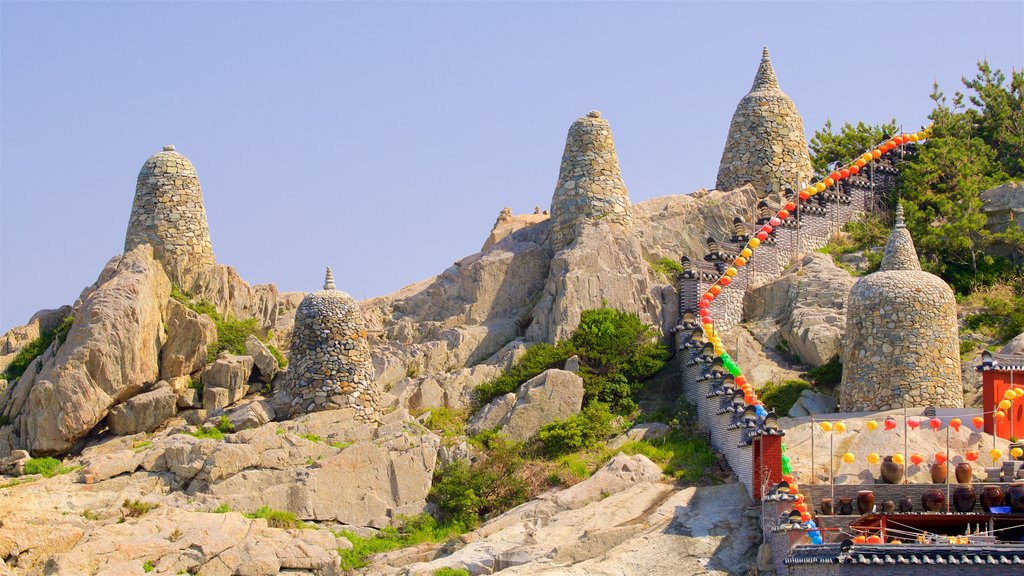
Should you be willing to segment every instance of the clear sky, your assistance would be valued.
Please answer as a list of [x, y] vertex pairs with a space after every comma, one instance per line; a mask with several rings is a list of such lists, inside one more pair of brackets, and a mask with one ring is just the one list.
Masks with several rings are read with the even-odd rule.
[[338, 287], [360, 298], [381, 295], [440, 272], [458, 258], [478, 250], [502, 207], [521, 213], [550, 205], [567, 128], [575, 118], [597, 108], [611, 122], [625, 182], [634, 202], [712, 186], [735, 103], [749, 90], [764, 44], [769, 47], [781, 85], [797, 104], [809, 135], [824, 122], [899, 120], [908, 130], [925, 124], [933, 79], [951, 94], [981, 57], [1005, 71], [1024, 63], [1024, 2], [572, 3], [115, 2], [35, 3], [4, 1], [0, 10], [0, 332], [25, 321], [35, 310], [71, 303], [122, 247], [138, 171], [148, 156], [170, 143], [193, 161], [201, 180], [215, 255], [252, 283], [275, 282], [281, 291], [319, 289], [327, 263], [334, 267]]

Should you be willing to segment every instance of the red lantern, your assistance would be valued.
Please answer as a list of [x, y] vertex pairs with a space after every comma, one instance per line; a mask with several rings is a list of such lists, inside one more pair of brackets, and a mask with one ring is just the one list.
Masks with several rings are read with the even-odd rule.
[[915, 429], [915, 431], [920, 424], [920, 421], [914, 418], [912, 418], [907, 420], [907, 424], [911, 429]]
[[895, 136], [892, 140], [896, 145], [900, 145], [901, 144], [905, 141], [903, 137], [901, 136]]
[[790, 212], [785, 209], [778, 211], [777, 215], [779, 218], [784, 219], [788, 218], [790, 214], [788, 213]]
[[921, 454], [912, 454], [910, 458], [911, 462], [915, 465], [920, 465], [924, 460], [923, 456], [919, 455]]
[[837, 170], [836, 172], [832, 172], [829, 176], [833, 181], [837, 181], [841, 178], [840, 174]]
[[796, 205], [794, 202], [790, 201], [784, 207], [785, 210], [791, 212], [795, 210], [796, 209]]
[[699, 309], [703, 309], [701, 310], [707, 309], [708, 305], [707, 301], [701, 300], [698, 304]]
[[881, 156], [883, 152], [880, 148], [877, 148], [871, 152], [871, 155], [873, 159], [879, 159]]
[[884, 422], [884, 428], [887, 430], [894, 430], [897, 424], [895, 419], [889, 416]]
[[744, 400], [749, 406], [749, 404], [753, 404], [754, 400], [754, 399], [751, 393], [748, 393], [744, 395]]
[[800, 191], [798, 195], [798, 196], [801, 201], [805, 201], [809, 199], [810, 195], [806, 192], [804, 191]]
[[972, 418], [972, 423], [975, 428], [980, 431], [984, 425], [984, 418], [980, 416]]
[[795, 477], [789, 474], [785, 474], [787, 475], [783, 475], [783, 481], [787, 482], [787, 484], [791, 484], [795, 482]]
[[811, 520], [811, 515], [806, 512], [802, 512], [800, 518], [801, 516], [801, 521], [805, 523]]
[[709, 290], [709, 291], [713, 296], [717, 296], [721, 291], [721, 287], [717, 285], [713, 285]]
[[947, 461], [947, 457], [945, 453], [940, 453], [935, 454], [934, 458], [937, 463], [941, 464]]
[[852, 175], [855, 175], [859, 173], [860, 168], [856, 165], [851, 165], [849, 169], [849, 173]]
[[951, 419], [949, 424], [954, 430], [958, 432], [962, 424], [962, 420], [959, 418], [955, 418]]
[[979, 452], [975, 451], [969, 451], [967, 452], [966, 452], [965, 456], [968, 461], [974, 461], [978, 459], [979, 457]]
[[727, 276], [722, 276], [724, 277], [720, 278], [718, 282], [723, 286], [728, 286], [731, 282], [731, 278]]
[[839, 171], [839, 173], [840, 177], [844, 179], [849, 177], [851, 173], [852, 172], [848, 169], [844, 168]]
[[757, 239], [763, 242], [767, 239], [768, 235], [769, 234], [761, 230], [756, 236]]
[[853, 543], [857, 544], [861, 544], [865, 543], [867, 539], [866, 538], [865, 536], [861, 535], [862, 536], [857, 536], [853, 538]]
[[930, 426], [932, 429], [938, 431], [941, 427], [941, 423], [942, 425], [941, 419], [937, 418], [932, 418], [929, 422]]
[[740, 386], [742, 386], [747, 383], [746, 379], [745, 377], [741, 375], [742, 376], [736, 376], [735, 379], [735, 383]]
[[798, 502], [798, 503], [794, 505], [794, 509], [802, 513], [806, 513], [807, 511], [806, 505], [803, 504]]

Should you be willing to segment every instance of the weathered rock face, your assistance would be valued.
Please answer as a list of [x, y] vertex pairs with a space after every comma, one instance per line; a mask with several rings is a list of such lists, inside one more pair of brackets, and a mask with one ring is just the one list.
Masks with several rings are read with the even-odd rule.
[[846, 327], [846, 303], [854, 279], [849, 273], [835, 265], [828, 255], [810, 252], [798, 263], [772, 282], [747, 291], [744, 297], [744, 308], [753, 331], [767, 348], [787, 347], [805, 363], [815, 367], [826, 363], [839, 353], [841, 340]]
[[18, 444], [36, 455], [62, 453], [105, 418], [110, 407], [129, 398], [158, 379], [158, 357], [163, 331], [162, 321], [170, 292], [170, 283], [159, 263], [154, 260], [152, 247], [140, 246], [125, 254], [114, 258], [107, 264], [94, 286], [85, 291], [75, 311], [76, 319], [64, 343], [53, 353], [44, 354], [41, 370], [31, 369], [0, 398], [0, 411], [14, 421]]
[[780, 88], [766, 47], [751, 90], [739, 103], [733, 116], [719, 169], [716, 187], [727, 191], [750, 181], [758, 192], [780, 192], [786, 187], [797, 188], [811, 181], [812, 170], [801, 117], [792, 101]]
[[268, 328], [275, 326], [278, 313], [278, 295], [276, 287], [272, 284], [250, 285], [241, 278], [233, 266], [222, 265], [214, 265], [197, 270], [191, 283], [180, 286], [194, 295], [197, 300], [211, 302], [221, 316], [235, 318], [257, 318], [262, 326]]
[[203, 407], [207, 410], [211, 410], [223, 408], [244, 398], [248, 391], [248, 384], [254, 365], [253, 358], [249, 356], [240, 356], [223, 353], [202, 373], [203, 393]]
[[379, 419], [379, 391], [375, 385], [373, 366], [370, 356], [365, 323], [361, 310], [350, 296], [334, 289], [333, 276], [328, 268], [328, 279], [324, 290], [307, 295], [297, 309], [293, 336], [291, 364], [285, 382], [286, 391], [292, 396], [291, 416], [317, 411], [351, 407], [357, 418], [365, 422], [372, 422]]
[[962, 407], [964, 402], [961, 373], [956, 301], [952, 289], [937, 276], [921, 271], [910, 234], [903, 226], [901, 207], [897, 212], [897, 222], [888, 242], [880, 271], [859, 279], [850, 292], [846, 336], [843, 348], [844, 373], [841, 386], [840, 409], [846, 412], [890, 409], [904, 406], [917, 407], [929, 406]]
[[[1024, 230], [1024, 184], [1011, 182], [986, 191], [981, 194], [981, 199], [983, 203], [982, 210], [987, 215], [986, 229], [995, 233], [1005, 232], [1011, 226]], [[1024, 253], [1007, 244], [996, 244], [993, 248], [993, 253], [1011, 258], [1018, 264], [1024, 262]]]
[[547, 211], [540, 213], [539, 211], [533, 214], [526, 214], [516, 215], [512, 214], [511, 209], [506, 206], [500, 213], [488, 237], [484, 243], [480, 251], [485, 252], [503, 239], [515, 232], [522, 229], [544, 221], [548, 220], [549, 216]]
[[595, 219], [603, 219], [629, 227], [632, 222], [628, 193], [623, 182], [609, 124], [596, 110], [578, 119], [571, 125], [567, 136], [558, 179], [551, 206], [551, 222], [550, 237], [552, 249], [556, 252], [564, 248], [578, 236], [578, 228], [586, 222]]
[[161, 387], [146, 393], [140, 394], [131, 398], [126, 401], [111, 408], [107, 416], [107, 423], [112, 433], [118, 435], [128, 435], [153, 431], [169, 418], [175, 415], [178, 396], [170, 387]]
[[531, 437], [543, 426], [556, 420], [561, 420], [579, 413], [582, 407], [584, 392], [583, 381], [577, 374], [563, 370], [550, 369], [522, 384], [516, 394], [510, 393], [496, 399], [480, 410], [469, 423], [467, 429], [471, 435], [498, 427], [500, 431], [514, 441], [524, 442]]
[[217, 340], [217, 328], [213, 321], [205, 315], [196, 313], [172, 298], [167, 305], [167, 338], [160, 352], [160, 375], [165, 379], [189, 375], [202, 370], [206, 363], [208, 346]]
[[153, 247], [155, 258], [160, 262], [171, 279], [181, 286], [188, 286], [198, 271], [215, 263], [200, 185], [195, 169], [189, 160], [168, 144], [162, 151], [150, 157], [139, 172], [135, 196], [125, 241], [125, 252], [129, 252], [137, 246], [148, 243]]
[[42, 333], [53, 329], [72, 313], [72, 306], [64, 306], [53, 310], [41, 310], [35, 313], [25, 325], [13, 327], [0, 337], [0, 374], [6, 369], [24, 346], [39, 337]]
[[255, 366], [259, 371], [261, 378], [266, 382], [272, 382], [279, 369], [277, 361], [266, 345], [253, 335], [250, 334], [245, 341], [245, 347], [247, 354], [253, 358]]

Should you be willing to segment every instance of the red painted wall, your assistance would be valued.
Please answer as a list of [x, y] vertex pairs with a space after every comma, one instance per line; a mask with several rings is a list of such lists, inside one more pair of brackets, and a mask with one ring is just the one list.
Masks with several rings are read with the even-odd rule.
[[994, 415], [998, 402], [1002, 400], [1006, 390], [1012, 386], [1024, 387], [1024, 372], [1016, 371], [990, 370], [983, 370], [983, 405], [986, 413], [984, 427], [985, 432], [1008, 440], [1011, 435], [1019, 439], [1024, 438], [1024, 399], [1015, 400], [1005, 420], [997, 422]]

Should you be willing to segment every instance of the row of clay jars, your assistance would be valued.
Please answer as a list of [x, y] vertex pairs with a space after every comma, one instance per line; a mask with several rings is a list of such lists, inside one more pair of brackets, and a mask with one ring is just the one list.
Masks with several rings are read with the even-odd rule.
[[[898, 484], [902, 482], [905, 472], [905, 465], [894, 462], [891, 456], [886, 456], [881, 465], [880, 470], [882, 479], [885, 483], [892, 484]], [[960, 462], [956, 467], [954, 472], [957, 482], [963, 484], [970, 484], [973, 476], [973, 468], [968, 462]], [[930, 470], [933, 483], [940, 484], [946, 483], [948, 474], [948, 464], [945, 462], [939, 463], [937, 462], [932, 464]]]
[[[1014, 513], [1024, 513], [1024, 483], [1018, 482], [1010, 485], [1005, 492], [999, 485], [984, 485], [981, 492], [981, 508], [986, 513], [990, 513], [992, 507], [1002, 506], [1005, 502], [1010, 505]], [[978, 491], [968, 484], [957, 486], [953, 494], [953, 506], [956, 511], [965, 513], [973, 511], [978, 497]], [[938, 512], [943, 510], [946, 499], [945, 492], [937, 488], [932, 488], [922, 493], [921, 506], [924, 511]], [[824, 515], [832, 515], [837, 512], [842, 515], [849, 515], [853, 513], [853, 498], [843, 497], [838, 499], [838, 511], [829, 497], [821, 500], [821, 509]], [[865, 490], [858, 492], [857, 509], [862, 515], [871, 512], [874, 507], [874, 492]], [[899, 512], [906, 513], [912, 511], [912, 504], [909, 498], [903, 497], [898, 504]], [[891, 513], [896, 512], [897, 504], [888, 499], [882, 506], [882, 512]]]

